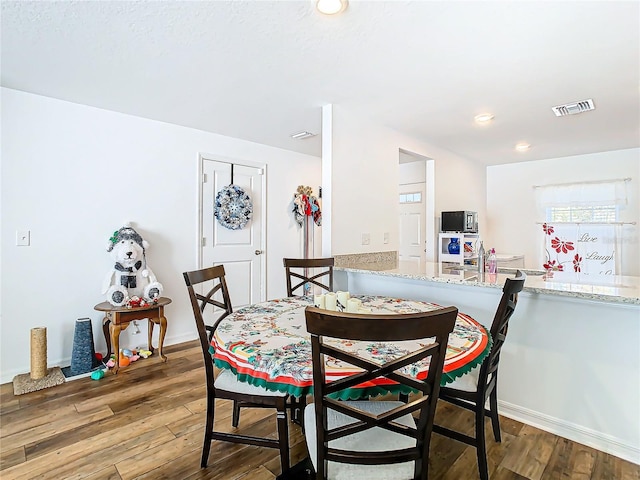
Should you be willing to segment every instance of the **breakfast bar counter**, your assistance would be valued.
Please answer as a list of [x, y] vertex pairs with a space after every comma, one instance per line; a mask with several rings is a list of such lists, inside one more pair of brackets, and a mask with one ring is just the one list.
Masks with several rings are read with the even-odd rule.
[[[524, 291], [532, 293], [570, 297], [589, 300], [640, 305], [640, 277], [611, 275], [607, 276], [590, 276], [574, 272], [553, 271], [548, 273], [537, 270], [528, 270], [523, 268], [519, 269], [528, 275]], [[474, 266], [452, 267], [445, 263], [398, 261], [384, 261], [382, 262], [372, 262], [352, 263], [347, 266], [335, 266], [336, 271], [351, 273], [359, 273], [431, 282], [448, 283], [501, 289], [507, 276], [514, 276], [516, 268], [501, 268], [497, 274], [484, 274], [482, 279]]]
[[[508, 337], [502, 349], [498, 389], [499, 409], [501, 414], [636, 463], [640, 461], [640, 324], [640, 280], [635, 277], [606, 276], [591, 277], [570, 272], [545, 272], [521, 269], [527, 276], [516, 310], [510, 322]], [[446, 268], [446, 264], [401, 262], [391, 258], [359, 263], [357, 255], [335, 255], [334, 288], [358, 295], [384, 295], [433, 302], [443, 306], [453, 305], [486, 326], [491, 325], [506, 277], [515, 275], [516, 269], [499, 269], [499, 273], [479, 279], [473, 266]]]

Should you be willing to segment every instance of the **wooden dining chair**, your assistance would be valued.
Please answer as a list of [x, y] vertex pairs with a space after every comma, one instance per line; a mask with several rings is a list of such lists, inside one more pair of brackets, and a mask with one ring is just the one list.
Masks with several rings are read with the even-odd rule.
[[[475, 412], [475, 436], [469, 436], [436, 424], [433, 428], [435, 432], [472, 446], [476, 447], [479, 472], [481, 480], [489, 480], [486, 452], [485, 427], [485, 414], [490, 417], [496, 442], [501, 442], [501, 437], [497, 404], [497, 390], [498, 370], [501, 350], [507, 335], [509, 321], [516, 307], [518, 295], [523, 289], [527, 275], [518, 270], [515, 277], [506, 279], [503, 289], [503, 293], [495, 314], [490, 331], [493, 343], [490, 353], [485, 359], [480, 367], [473, 370], [440, 389], [440, 399], [469, 410]], [[484, 408], [489, 398], [489, 409]]]
[[[305, 408], [305, 433], [309, 455], [316, 472], [316, 479], [357, 478], [388, 480], [413, 478], [424, 480], [428, 478], [428, 455], [433, 422], [449, 335], [453, 330], [457, 315], [456, 307], [449, 307], [427, 312], [393, 315], [357, 314], [324, 310], [308, 306], [305, 311], [307, 328], [311, 338], [313, 368], [314, 402]], [[336, 397], [353, 395], [348, 390], [370, 381], [380, 382], [381, 376], [387, 381], [423, 393], [412, 402], [355, 400], [337, 401]], [[420, 348], [409, 352], [398, 347], [395, 357], [383, 364], [370, 361], [337, 347], [328, 341], [330, 337], [344, 342], [367, 341], [374, 348], [385, 348], [380, 342], [392, 342], [423, 339]], [[337, 361], [357, 366], [363, 372], [328, 382], [325, 376], [325, 356]], [[413, 363], [429, 361], [428, 373], [425, 378], [418, 379], [407, 374]]]
[[[304, 290], [304, 286], [307, 284], [315, 285], [329, 292], [333, 291], [333, 277], [334, 257], [327, 258], [305, 259], [284, 258], [283, 261], [286, 273], [287, 289], [287, 296], [294, 296], [296, 291], [302, 287], [303, 292], [297, 295], [305, 295]], [[319, 273], [314, 273], [317, 271], [310, 272], [310, 269], [317, 269], [322, 268]]]
[[[219, 265], [200, 270], [183, 273], [189, 295], [204, 359], [207, 391], [207, 410], [205, 432], [201, 462], [202, 469], [207, 466], [211, 442], [217, 440], [274, 448], [278, 448], [280, 452], [281, 467], [283, 472], [289, 468], [288, 424], [287, 419], [287, 395], [280, 392], [274, 392], [239, 381], [235, 374], [229, 370], [223, 368], [216, 377], [213, 361], [210, 351], [211, 339], [220, 321], [233, 312], [225, 278], [224, 266]], [[215, 402], [216, 398], [233, 400], [232, 427], [238, 427], [240, 407], [276, 408], [278, 439], [250, 436], [238, 433], [230, 433], [214, 431]], [[202, 285], [205, 289], [210, 288], [206, 294], [199, 294], [195, 289]], [[205, 325], [204, 314], [215, 319], [210, 323]], [[212, 306], [209, 310], [205, 311], [206, 306]]]

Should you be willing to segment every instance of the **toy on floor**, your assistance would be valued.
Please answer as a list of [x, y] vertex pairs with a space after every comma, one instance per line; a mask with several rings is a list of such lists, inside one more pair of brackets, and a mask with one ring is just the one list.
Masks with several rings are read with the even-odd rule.
[[152, 355], [152, 352], [150, 350], [140, 349], [138, 352], [139, 355], [143, 358], [147, 358]]
[[107, 300], [113, 305], [119, 307], [145, 306], [160, 297], [163, 291], [163, 287], [157, 280], [156, 276], [146, 263], [146, 250], [150, 244], [142, 238], [130, 224], [126, 223], [123, 227], [116, 231], [109, 240], [107, 250], [111, 255], [115, 263], [113, 267], [108, 273], [103, 283], [102, 293], [106, 293]]
[[[130, 365], [130, 363], [135, 362], [141, 358], [146, 358], [152, 354], [152, 352], [148, 350], [141, 349], [135, 350], [125, 349], [121, 349], [119, 356], [119, 367], [124, 367]], [[111, 354], [109, 361], [104, 364], [109, 368], [113, 368], [115, 365], [115, 354]]]

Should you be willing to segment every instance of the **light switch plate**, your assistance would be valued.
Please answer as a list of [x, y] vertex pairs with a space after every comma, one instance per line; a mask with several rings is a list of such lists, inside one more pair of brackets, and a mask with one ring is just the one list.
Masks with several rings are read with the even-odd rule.
[[17, 230], [16, 233], [16, 245], [19, 246], [29, 246], [30, 244], [30, 231], [26, 230]]
[[389, 232], [384, 232], [383, 237], [383, 242], [384, 244], [388, 244], [389, 242]]

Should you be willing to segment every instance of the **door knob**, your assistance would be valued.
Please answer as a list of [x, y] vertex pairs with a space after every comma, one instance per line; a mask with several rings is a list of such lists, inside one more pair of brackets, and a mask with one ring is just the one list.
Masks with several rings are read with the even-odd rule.
[[261, 250], [255, 250], [255, 255], [262, 255], [260, 254], [265, 253]]

